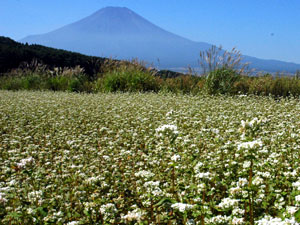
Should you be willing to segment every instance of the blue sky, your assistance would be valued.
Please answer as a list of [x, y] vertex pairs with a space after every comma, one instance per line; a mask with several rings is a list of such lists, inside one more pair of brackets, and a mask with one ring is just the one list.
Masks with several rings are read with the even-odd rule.
[[292, 62], [300, 63], [300, 0], [208, 0], [204, 1], [200, 0], [1, 0], [0, 5], [0, 35], [7, 36], [17, 40], [32, 34], [38, 34], [47, 32], [76, 21], [91, 14], [101, 8], [108, 6], [124, 6], [129, 8], [155, 24], [167, 30], [195, 41], [202, 41], [217, 45], [222, 45], [226, 50], [236, 46], [243, 54], [266, 59], [275, 59]]

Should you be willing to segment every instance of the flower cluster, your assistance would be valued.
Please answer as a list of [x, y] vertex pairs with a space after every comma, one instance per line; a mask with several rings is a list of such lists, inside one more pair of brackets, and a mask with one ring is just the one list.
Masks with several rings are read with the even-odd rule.
[[81, 94], [56, 92], [0, 91], [0, 224], [149, 224], [258, 224], [299, 224], [300, 204], [300, 144], [299, 140], [300, 128], [300, 100], [292, 98], [275, 100], [269, 97], [247, 96], [199, 96], [159, 93], [132, 94], [122, 93]]

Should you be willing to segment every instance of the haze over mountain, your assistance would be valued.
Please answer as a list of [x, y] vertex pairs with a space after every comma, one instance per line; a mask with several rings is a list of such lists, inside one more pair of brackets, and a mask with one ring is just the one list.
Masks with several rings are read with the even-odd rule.
[[[120, 59], [128, 59], [137, 58], [159, 66], [159, 68], [180, 68], [190, 66], [194, 67], [198, 66], [199, 52], [210, 48], [212, 44], [201, 42], [195, 42], [171, 33], [153, 24], [134, 12], [127, 8], [117, 7], [106, 7], [81, 20], [71, 24], [45, 34], [29, 36], [19, 41], [24, 43], [37, 44], [78, 52], [89, 55], [97, 56], [110, 57]], [[279, 71], [294, 72], [300, 68], [299, 64], [285, 62], [274, 60], [263, 60], [248, 56], [244, 56], [245, 61], [250, 62], [252, 67], [261, 70], [274, 72]]]

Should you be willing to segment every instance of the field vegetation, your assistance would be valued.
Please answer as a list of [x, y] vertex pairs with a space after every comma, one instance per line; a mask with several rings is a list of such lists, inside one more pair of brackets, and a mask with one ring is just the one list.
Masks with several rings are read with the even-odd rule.
[[[149, 68], [137, 61], [121, 61], [89, 57], [78, 54], [43, 47], [17, 44], [2, 37], [1, 41], [16, 45], [13, 52], [8, 48], [1, 48], [7, 55], [8, 59], [17, 57], [16, 65], [4, 63], [8, 60], [0, 57], [0, 135], [0, 224], [178, 224], [199, 224], [292, 225], [300, 224], [300, 136], [300, 101], [300, 86], [299, 71], [293, 76], [283, 76], [267, 74], [252, 76], [238, 51], [234, 49], [230, 52], [215, 48], [200, 53], [200, 65], [204, 72], [201, 76], [191, 71], [187, 74]], [[35, 56], [38, 55], [49, 63], [44, 64]], [[19, 63], [28, 56], [32, 61]], [[48, 57], [47, 52], [55, 53], [55, 57]], [[79, 64], [67, 66], [70, 61]]]
[[200, 94], [204, 93], [237, 95], [242, 94], [253, 94], [263, 96], [286, 97], [293, 96], [295, 97], [300, 95], [300, 80], [297, 74], [294, 76], [289, 76], [265, 74], [259, 74], [255, 76], [244, 75], [231, 68], [226, 67], [222, 67], [201, 76], [191, 74], [169, 73], [172, 71], [158, 71], [146, 68], [135, 61], [131, 62], [112, 62], [108, 59], [105, 65], [101, 67], [101, 71], [92, 77], [85, 74], [84, 69], [78, 66], [73, 68], [55, 68], [51, 70], [44, 65], [36, 62], [34, 68], [19, 68], [0, 76], [0, 89], [5, 90], [46, 90], [93, 93], [104, 92], [167, 92], [189, 94]]
[[0, 91], [0, 224], [179, 224], [300, 224], [300, 155], [299, 151], [300, 141], [300, 104], [298, 98], [278, 98], [240, 95], [234, 96], [186, 95], [167, 93], [106, 93], [92, 94], [42, 91]]
[[206, 93], [213, 94], [227, 94], [231, 95], [242, 94], [254, 94], [267, 96], [271, 95], [277, 97], [300, 96], [300, 70], [293, 75], [260, 73], [254, 73], [248, 70], [248, 64], [244, 61], [240, 52], [234, 48], [232, 51], [225, 51], [221, 48], [213, 47], [205, 51], [200, 52], [199, 57], [199, 64], [202, 72], [199, 74], [190, 69], [188, 73], [184, 74], [166, 70], [158, 70], [150, 67], [146, 67], [146, 64], [137, 60], [127, 61], [122, 61], [104, 58], [87, 56], [80, 54], [62, 50], [50, 48], [44, 46], [23, 44], [4, 37], [0, 37], [0, 89], [7, 90], [46, 90], [95, 93], [100, 92], [166, 92], [192, 94]]

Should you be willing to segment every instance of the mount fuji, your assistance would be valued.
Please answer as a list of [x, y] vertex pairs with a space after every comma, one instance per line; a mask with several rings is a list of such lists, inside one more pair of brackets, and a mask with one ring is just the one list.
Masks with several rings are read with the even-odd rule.
[[[187, 66], [198, 67], [199, 52], [209, 49], [212, 45], [204, 42], [196, 42], [167, 31], [153, 24], [131, 10], [123, 7], [106, 7], [83, 19], [55, 30], [48, 33], [37, 35], [32, 35], [20, 40], [22, 43], [36, 44], [78, 52], [83, 54], [120, 59], [131, 59], [136, 58], [158, 66], [160, 69], [165, 68], [186, 68]], [[300, 68], [299, 64], [285, 62], [274, 60], [264, 60], [248, 56], [244, 56], [244, 61], [251, 62], [251, 67], [260, 70], [272, 72], [281, 71], [289, 72], [293, 73]]]

